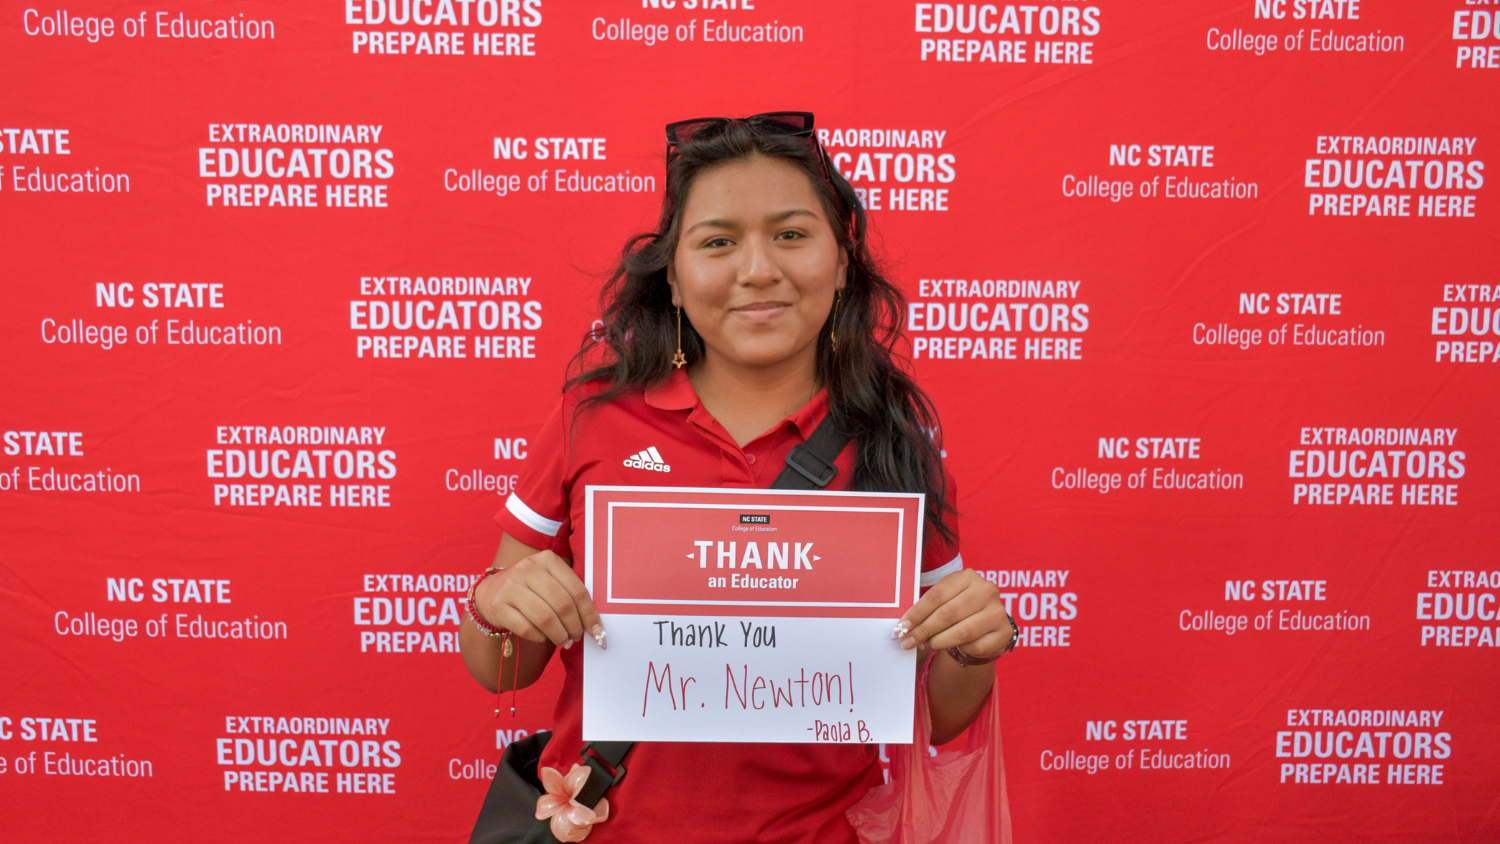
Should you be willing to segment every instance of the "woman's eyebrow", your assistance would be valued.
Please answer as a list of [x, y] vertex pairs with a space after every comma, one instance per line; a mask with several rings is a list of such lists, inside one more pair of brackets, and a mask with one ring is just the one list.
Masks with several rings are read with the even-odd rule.
[[[737, 228], [737, 223], [732, 221], [718, 218], [713, 218], [700, 221], [686, 229], [684, 234], [689, 234], [702, 226], [730, 229]], [[772, 214], [766, 217], [767, 222], [776, 223], [797, 215], [805, 215], [818, 218], [816, 214], [810, 210], [799, 208], [794, 208]]]
[[818, 215], [809, 210], [800, 208], [795, 208], [767, 216], [767, 221], [773, 223], [780, 222], [796, 215], [807, 215], [818, 219]]
[[696, 229], [705, 226], [730, 229], [735, 228], [736, 224], [728, 220], [714, 218], [700, 221], [687, 229], [683, 234], [689, 234]]

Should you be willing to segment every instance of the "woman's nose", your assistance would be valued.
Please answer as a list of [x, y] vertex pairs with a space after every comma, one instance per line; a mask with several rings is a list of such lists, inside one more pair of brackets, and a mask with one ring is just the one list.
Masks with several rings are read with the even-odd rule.
[[744, 258], [737, 283], [754, 286], [763, 286], [775, 283], [783, 276], [769, 246], [760, 239], [751, 237], [748, 240], [743, 254]]

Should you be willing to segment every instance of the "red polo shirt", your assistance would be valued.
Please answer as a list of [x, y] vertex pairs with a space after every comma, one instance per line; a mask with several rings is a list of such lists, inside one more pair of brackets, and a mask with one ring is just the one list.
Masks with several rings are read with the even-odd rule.
[[[827, 395], [821, 390], [808, 404], [742, 448], [704, 407], [685, 372], [678, 370], [658, 388], [624, 395], [583, 413], [573, 425], [578, 393], [564, 396], [532, 443], [516, 489], [496, 518], [505, 531], [525, 544], [570, 558], [582, 578], [585, 485], [640, 485], [767, 488], [776, 480], [791, 449], [806, 440], [828, 412]], [[589, 840], [601, 842], [728, 842], [856, 842], [843, 812], [881, 780], [876, 745], [763, 744], [639, 742], [625, 760], [629, 774], [608, 793], [610, 819], [592, 829]], [[554, 714], [553, 734], [539, 763], [566, 773], [579, 758], [581, 739], [582, 647], [557, 651], [567, 672]], [[924, 588], [963, 566], [956, 544], [945, 543], [929, 531], [922, 555]], [[845, 489], [853, 471], [854, 450], [851, 442], [835, 461], [839, 470], [828, 489]]]

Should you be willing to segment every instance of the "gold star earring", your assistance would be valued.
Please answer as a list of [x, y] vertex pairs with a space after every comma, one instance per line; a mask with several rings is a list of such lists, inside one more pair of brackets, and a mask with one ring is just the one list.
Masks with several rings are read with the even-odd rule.
[[683, 367], [687, 362], [684, 354], [681, 348], [681, 307], [677, 306], [677, 348], [674, 356], [671, 362], [674, 367], [679, 369]]

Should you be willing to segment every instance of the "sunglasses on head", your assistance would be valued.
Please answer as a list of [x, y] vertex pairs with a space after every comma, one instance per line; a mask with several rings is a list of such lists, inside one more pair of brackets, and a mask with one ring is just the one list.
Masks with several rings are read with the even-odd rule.
[[819, 164], [823, 177], [832, 185], [826, 153], [814, 134], [814, 115], [809, 112], [796, 112], [786, 111], [762, 113], [743, 118], [707, 117], [674, 122], [665, 126], [669, 161], [675, 148], [682, 144], [706, 140], [721, 134], [733, 123], [743, 123], [756, 135], [807, 136], [818, 153]]

